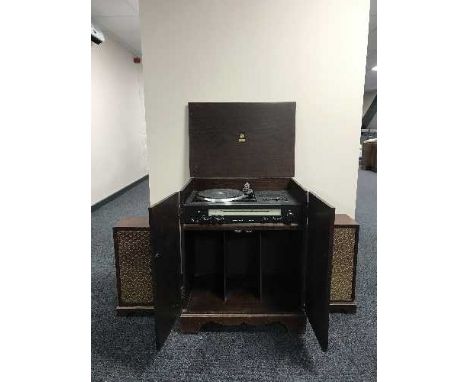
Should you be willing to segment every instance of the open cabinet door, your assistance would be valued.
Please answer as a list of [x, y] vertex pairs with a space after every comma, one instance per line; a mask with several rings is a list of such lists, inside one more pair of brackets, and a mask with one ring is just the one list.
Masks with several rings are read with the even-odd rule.
[[305, 306], [306, 314], [323, 351], [327, 351], [328, 345], [329, 311], [331, 268], [331, 260], [333, 249], [334, 217], [335, 213], [334, 209], [311, 193], [309, 193], [306, 257], [305, 294]]
[[152, 260], [153, 292], [156, 335], [156, 346], [159, 351], [166, 340], [181, 312], [181, 271], [180, 248], [179, 200], [179, 193], [175, 193], [162, 201], [149, 208], [149, 216], [152, 250]]

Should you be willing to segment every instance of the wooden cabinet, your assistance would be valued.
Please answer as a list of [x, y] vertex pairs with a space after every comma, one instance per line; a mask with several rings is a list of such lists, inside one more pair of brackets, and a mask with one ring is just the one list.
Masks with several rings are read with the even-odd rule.
[[[224, 225], [185, 225], [180, 222], [180, 198], [194, 181], [192, 180], [182, 192], [176, 193], [150, 208], [150, 223], [153, 248], [153, 276], [157, 345], [160, 349], [178, 319], [181, 332], [195, 333], [205, 324], [213, 322], [224, 325], [281, 323], [292, 331], [299, 333], [304, 331], [307, 319], [312, 326], [323, 350], [328, 347], [328, 323], [333, 235], [334, 209], [311, 193], [303, 192], [304, 219], [298, 226], [278, 225], [258, 225], [240, 224], [235, 227]], [[288, 179], [289, 186], [300, 190], [300, 186], [292, 179]], [[249, 179], [254, 185], [256, 180]]]
[[[280, 102], [276, 103], [189, 103], [189, 165], [191, 178], [185, 187], [149, 208], [149, 220], [152, 246], [153, 288], [157, 349], [161, 348], [178, 320], [181, 332], [197, 332], [202, 325], [212, 322], [224, 325], [281, 323], [291, 330], [300, 333], [304, 331], [306, 321], [310, 323], [323, 350], [328, 348], [331, 260], [333, 245], [334, 208], [314, 194], [307, 191], [294, 180], [295, 156], [295, 102]], [[184, 203], [192, 192], [218, 188], [241, 189], [246, 181], [254, 191], [283, 191], [293, 196], [298, 213], [294, 224], [290, 224], [285, 220], [266, 223], [250, 223], [206, 224], [204, 220], [194, 224], [183, 224]]]

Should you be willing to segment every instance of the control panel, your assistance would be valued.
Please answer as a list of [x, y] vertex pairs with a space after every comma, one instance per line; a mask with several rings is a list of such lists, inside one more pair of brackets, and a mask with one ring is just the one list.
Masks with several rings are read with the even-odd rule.
[[287, 224], [300, 223], [300, 210], [299, 206], [286, 206], [288, 207], [274, 208], [230, 208], [192, 207], [184, 208], [183, 218], [184, 224], [229, 224], [268, 223], [276, 223]]

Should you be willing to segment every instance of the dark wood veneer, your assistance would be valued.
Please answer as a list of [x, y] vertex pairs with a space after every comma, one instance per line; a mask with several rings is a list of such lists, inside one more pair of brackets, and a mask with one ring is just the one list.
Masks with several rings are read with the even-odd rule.
[[246, 177], [244, 178], [192, 178], [185, 188], [187, 188], [186, 195], [189, 194], [188, 189], [193, 190], [201, 190], [213, 188], [225, 188], [242, 189], [245, 182], [249, 182], [252, 189], [259, 191], [262, 190], [281, 190], [288, 189], [288, 185], [290, 184], [290, 179], [278, 177], [274, 178], [256, 178]]
[[112, 230], [117, 231], [121, 229], [130, 230], [135, 229], [142, 230], [149, 230], [149, 220], [148, 216], [133, 216], [131, 217], [126, 217], [120, 220], [114, 226]]
[[305, 301], [306, 313], [323, 350], [327, 350], [328, 346], [328, 331], [329, 319], [328, 321], [330, 297], [331, 263], [333, 251], [333, 229], [335, 212], [333, 208], [324, 202], [314, 194], [309, 193], [308, 218], [308, 234], [307, 243], [308, 253], [306, 261], [306, 282]]
[[[189, 103], [190, 174], [194, 177], [206, 177], [221, 178], [227, 176], [240, 178], [273, 176], [280, 177], [294, 177], [295, 119], [295, 102], [265, 103], [240, 103]], [[239, 142], [240, 134], [244, 134], [246, 142]]]
[[331, 302], [330, 303], [330, 313], [356, 313], [357, 307], [355, 302], [341, 301], [333, 301]]
[[181, 278], [180, 270], [181, 266], [180, 245], [179, 207], [180, 203], [179, 198], [179, 193], [175, 193], [149, 209], [150, 228], [151, 232], [152, 254], [153, 296], [155, 303], [154, 313], [156, 324], [156, 346], [159, 350], [164, 343], [180, 313], [181, 309]]

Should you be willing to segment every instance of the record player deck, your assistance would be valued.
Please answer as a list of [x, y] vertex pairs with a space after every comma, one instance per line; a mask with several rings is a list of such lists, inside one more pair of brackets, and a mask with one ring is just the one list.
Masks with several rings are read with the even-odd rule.
[[255, 191], [251, 189], [249, 183], [245, 183], [242, 190], [222, 188], [210, 189], [192, 192], [184, 203], [184, 222], [187, 224], [218, 224], [273, 223], [288, 224], [299, 223], [300, 219], [300, 204], [287, 190], [263, 191]]

